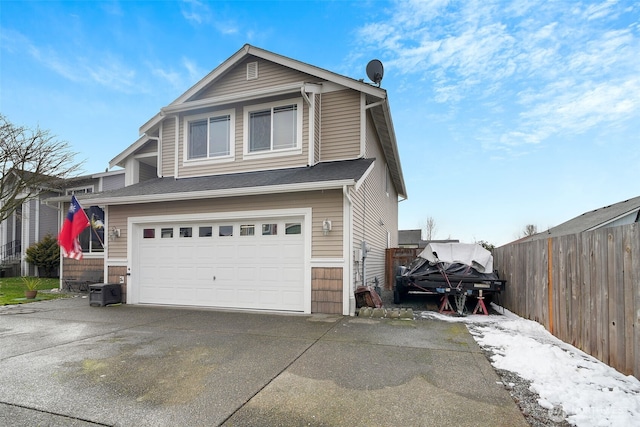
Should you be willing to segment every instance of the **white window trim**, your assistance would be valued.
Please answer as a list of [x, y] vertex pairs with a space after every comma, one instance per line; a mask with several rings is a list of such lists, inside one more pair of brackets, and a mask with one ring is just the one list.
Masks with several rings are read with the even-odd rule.
[[[183, 162], [185, 166], [192, 166], [204, 164], [230, 162], [235, 160], [235, 130], [236, 126], [235, 115], [235, 109], [229, 109], [227, 110], [219, 110], [211, 112], [194, 115], [186, 116], [183, 119], [183, 139], [182, 143], [183, 147]], [[210, 118], [225, 116], [230, 116], [229, 155], [212, 157], [208, 157], [192, 159], [188, 159], [189, 147], [189, 122], [198, 120], [207, 119], [207, 124]], [[207, 141], [207, 152], [209, 148], [208, 145], [209, 141]]]
[[[295, 98], [275, 102], [250, 105], [243, 108], [243, 153], [244, 157], [253, 159], [258, 158], [262, 158], [301, 154], [303, 142], [302, 138], [303, 132], [303, 108], [304, 106], [302, 98]], [[250, 113], [258, 110], [271, 109], [296, 104], [297, 119], [296, 140], [296, 146], [291, 148], [263, 151], [253, 153], [249, 151], [249, 119]]]

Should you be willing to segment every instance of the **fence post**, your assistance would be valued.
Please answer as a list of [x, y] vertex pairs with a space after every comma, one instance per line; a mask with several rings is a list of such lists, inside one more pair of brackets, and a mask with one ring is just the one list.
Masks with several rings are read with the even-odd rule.
[[553, 263], [552, 259], [553, 255], [552, 252], [552, 238], [548, 238], [548, 304], [549, 326], [549, 331], [553, 336], [554, 332], [554, 322], [553, 299]]

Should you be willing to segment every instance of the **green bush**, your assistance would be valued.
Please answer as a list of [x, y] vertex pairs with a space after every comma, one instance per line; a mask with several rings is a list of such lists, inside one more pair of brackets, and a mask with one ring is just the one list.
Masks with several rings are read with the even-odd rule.
[[49, 234], [44, 237], [41, 241], [33, 244], [26, 251], [26, 261], [38, 267], [40, 275], [43, 277], [53, 277], [53, 275], [60, 262], [60, 249], [56, 238]]

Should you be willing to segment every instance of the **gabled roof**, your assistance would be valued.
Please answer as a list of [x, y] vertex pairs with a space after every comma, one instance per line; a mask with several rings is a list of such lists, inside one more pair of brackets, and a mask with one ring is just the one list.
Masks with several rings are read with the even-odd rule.
[[580, 233], [603, 227], [619, 219], [628, 215], [635, 215], [634, 221], [638, 223], [640, 216], [640, 196], [587, 212], [586, 212], [557, 226], [553, 227], [548, 230], [517, 241], [520, 242]]
[[[386, 99], [386, 91], [380, 88], [361, 81], [337, 74], [333, 72], [314, 66], [277, 54], [264, 50], [248, 44], [245, 44], [241, 49], [217, 67], [166, 107], [170, 107], [185, 103], [216, 80], [223, 76], [247, 57], [252, 56], [266, 60], [346, 87], [375, 96], [381, 99]], [[140, 134], [142, 135], [161, 121], [164, 113], [160, 112], [140, 127]]]
[[322, 163], [313, 166], [231, 174], [178, 179], [167, 177], [153, 179], [119, 189], [98, 193], [78, 195], [80, 201], [95, 204], [105, 204], [109, 205], [156, 202], [205, 198], [210, 198], [293, 192], [327, 189], [341, 189], [345, 186], [354, 185], [367, 176], [371, 169], [375, 159], [357, 159], [352, 160]]
[[[407, 193], [399, 158], [397, 143], [389, 109], [386, 90], [379, 87], [308, 64], [246, 44], [242, 48], [167, 106], [161, 108], [159, 113], [144, 124], [139, 129], [141, 137], [131, 146], [110, 161], [110, 167], [120, 164], [125, 158], [146, 143], [148, 137], [153, 138], [152, 134], [144, 136], [154, 129], [163, 119], [168, 112], [174, 112], [180, 109], [181, 104], [195, 104], [199, 105], [198, 101], [190, 101], [198, 94], [243, 61], [247, 57], [257, 57], [287, 67], [332, 83], [364, 93], [367, 97], [367, 103], [371, 105], [370, 110], [377, 130], [380, 136], [383, 149], [389, 169], [390, 174], [400, 197], [406, 199]], [[300, 82], [298, 86], [303, 87], [305, 82]]]

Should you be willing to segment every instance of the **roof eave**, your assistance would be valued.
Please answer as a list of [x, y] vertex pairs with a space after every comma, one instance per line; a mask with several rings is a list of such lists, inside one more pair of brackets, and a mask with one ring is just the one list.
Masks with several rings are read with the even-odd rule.
[[[346, 180], [327, 181], [323, 181], [301, 184], [287, 184], [267, 186], [198, 191], [140, 195], [105, 197], [76, 196], [80, 202], [88, 202], [94, 205], [122, 205], [159, 202], [192, 200], [246, 196], [279, 193], [285, 193], [322, 190], [341, 189], [345, 186], [354, 186], [357, 182], [353, 179], [344, 179]], [[51, 201], [59, 201], [52, 197]]]
[[124, 167], [123, 161], [140, 148], [150, 139], [155, 139], [148, 136], [144, 134], [139, 137], [136, 141], [115, 157], [109, 162], [109, 168], [114, 168], [112, 167], [119, 166]]

